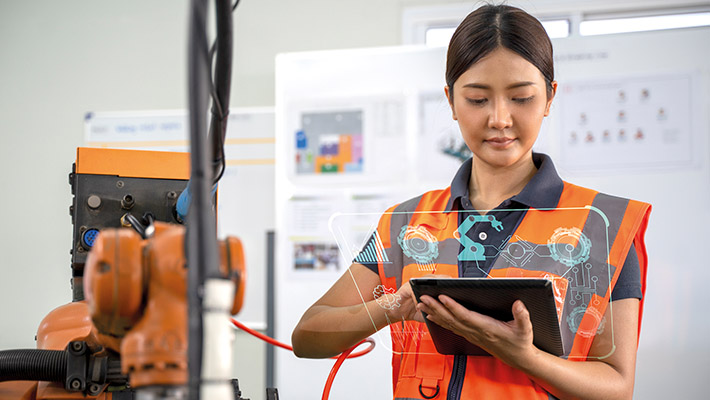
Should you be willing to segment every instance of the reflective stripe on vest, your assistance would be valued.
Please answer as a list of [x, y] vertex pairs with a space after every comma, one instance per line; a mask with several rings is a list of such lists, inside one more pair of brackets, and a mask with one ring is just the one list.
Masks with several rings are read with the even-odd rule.
[[[648, 204], [607, 195], [566, 183], [557, 208], [553, 210], [528, 210], [508, 242], [500, 249], [489, 273], [491, 277], [528, 277], [547, 278], [553, 281], [566, 357], [572, 360], [586, 360], [596, 333], [604, 329], [603, 320], [611, 295], [631, 244], [635, 243], [640, 265], [642, 289], [645, 293], [646, 257], [643, 238], [650, 208]], [[379, 264], [378, 272], [383, 285], [395, 290], [411, 278], [432, 273], [458, 276], [458, 256], [461, 243], [452, 235], [459, 225], [457, 212], [443, 213], [450, 196], [450, 189], [430, 192], [389, 209], [380, 220], [378, 231], [391, 264]], [[393, 379], [396, 398], [426, 399], [438, 387], [437, 399], [445, 399], [454, 358], [436, 353], [425, 324], [408, 321], [390, 325], [393, 348]], [[511, 368], [492, 357], [468, 357], [463, 393], [471, 393], [475, 389], [476, 398], [524, 398], [549, 399], [548, 394], [521, 372]], [[404, 254], [398, 243], [398, 238], [407, 226], [424, 230], [437, 240], [438, 257], [430, 261], [410, 257]]]

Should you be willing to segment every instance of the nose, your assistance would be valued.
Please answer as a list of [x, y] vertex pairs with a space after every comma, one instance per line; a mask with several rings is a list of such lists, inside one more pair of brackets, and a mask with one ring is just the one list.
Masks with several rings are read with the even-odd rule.
[[489, 117], [488, 124], [489, 128], [498, 130], [502, 130], [511, 127], [512, 123], [512, 117], [510, 113], [509, 108], [505, 101], [501, 100], [493, 102]]

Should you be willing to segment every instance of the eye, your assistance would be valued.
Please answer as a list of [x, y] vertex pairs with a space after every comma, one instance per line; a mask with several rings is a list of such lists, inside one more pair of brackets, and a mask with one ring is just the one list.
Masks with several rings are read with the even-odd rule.
[[481, 106], [479, 105], [484, 105], [488, 100], [485, 98], [477, 98], [475, 99], [467, 98], [467, 102], [468, 102], [471, 104]]
[[515, 102], [519, 104], [523, 104], [531, 102], [534, 98], [536, 96], [528, 96], [530, 97], [520, 98], [513, 98], [512, 100]]

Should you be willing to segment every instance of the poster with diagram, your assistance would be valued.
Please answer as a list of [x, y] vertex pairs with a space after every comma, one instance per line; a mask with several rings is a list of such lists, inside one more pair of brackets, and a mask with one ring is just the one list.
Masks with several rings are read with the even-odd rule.
[[418, 112], [419, 133], [417, 137], [417, 159], [428, 161], [417, 163], [419, 180], [434, 182], [444, 185], [448, 184], [462, 163], [472, 155], [462, 137], [457, 121], [453, 120], [451, 110], [443, 90], [435, 92], [427, 92], [420, 94]]
[[595, 81], [570, 82], [562, 85], [559, 92], [559, 100], [561, 125], [559, 138], [562, 165], [567, 169], [588, 171], [599, 170], [642, 169], [647, 168], [684, 166], [691, 165], [693, 158], [693, 76], [689, 74], [642, 76]]
[[301, 115], [300, 128], [296, 133], [295, 143], [296, 147], [295, 156], [296, 170], [297, 174], [328, 174], [361, 173], [363, 169], [363, 116], [362, 110], [340, 110], [338, 111], [306, 112]]

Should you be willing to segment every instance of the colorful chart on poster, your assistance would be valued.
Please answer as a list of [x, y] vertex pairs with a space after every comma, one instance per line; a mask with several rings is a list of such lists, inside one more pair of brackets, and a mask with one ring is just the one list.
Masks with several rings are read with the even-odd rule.
[[295, 132], [295, 141], [296, 173], [301, 174], [328, 174], [361, 173], [363, 169], [363, 131], [362, 110], [344, 110], [342, 111], [302, 113], [301, 118], [301, 128]]

